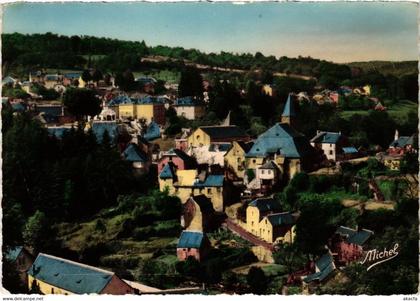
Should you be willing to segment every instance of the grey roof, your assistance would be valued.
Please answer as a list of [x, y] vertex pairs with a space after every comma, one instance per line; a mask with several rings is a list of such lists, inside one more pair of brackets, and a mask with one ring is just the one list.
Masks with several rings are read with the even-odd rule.
[[28, 271], [28, 274], [39, 280], [73, 293], [80, 294], [100, 293], [107, 285], [110, 281], [114, 274], [114, 273], [79, 263], [46, 254], [40, 253], [31, 267]]
[[288, 212], [284, 212], [282, 213], [271, 214], [266, 217], [273, 226], [289, 225], [293, 225], [295, 222], [293, 215]]
[[335, 144], [338, 142], [342, 135], [340, 133], [334, 132], [319, 132], [315, 137], [311, 139], [311, 142], [318, 143]]
[[124, 151], [123, 154], [125, 160], [132, 162], [147, 162], [148, 160], [147, 154], [142, 151], [136, 144], [132, 143], [130, 143]]
[[341, 226], [336, 230], [336, 234], [337, 233], [345, 237], [346, 237], [346, 241], [351, 244], [354, 244], [362, 246], [374, 233], [374, 232], [370, 230], [364, 229], [357, 231], [357, 230], [342, 226]]
[[199, 128], [209, 135], [212, 139], [235, 138], [242, 138], [248, 137], [244, 130], [234, 125], [230, 126], [203, 126]]
[[416, 135], [411, 135], [413, 136], [401, 136], [396, 140], [393, 141], [390, 145], [390, 147], [404, 147], [408, 145], [413, 145], [414, 147], [417, 143], [418, 138], [417, 137]]
[[304, 157], [313, 153], [314, 149], [304, 135], [293, 129], [289, 124], [283, 123], [278, 123], [259, 136], [252, 147], [246, 155], [246, 157], [265, 157], [270, 154], [276, 153], [287, 158], [299, 158]]
[[316, 268], [319, 270], [318, 272], [311, 274], [303, 278], [303, 281], [307, 283], [317, 280], [318, 281], [323, 281], [328, 276], [335, 270], [335, 266], [333, 258], [329, 251], [327, 253], [320, 257], [315, 263]]
[[190, 197], [198, 204], [202, 213], [210, 213], [214, 212], [213, 204], [212, 204], [211, 200], [204, 195], [198, 195]]
[[261, 166], [260, 169], [278, 169], [278, 167], [274, 162], [270, 160], [271, 161], [268, 161]]
[[182, 160], [184, 161], [184, 163], [191, 167], [197, 165], [197, 162], [195, 158], [190, 156], [180, 149], [172, 148], [161, 157], [173, 157], [177, 156], [178, 157]]
[[10, 261], [14, 262], [22, 251], [23, 249], [23, 247], [22, 246], [18, 246], [7, 250], [6, 255], [5, 253], [5, 258], [9, 260]]
[[249, 206], [256, 207], [258, 208], [260, 212], [273, 211], [277, 211], [281, 209], [281, 207], [278, 201], [273, 199], [274, 198], [258, 198], [249, 203], [248, 207]]

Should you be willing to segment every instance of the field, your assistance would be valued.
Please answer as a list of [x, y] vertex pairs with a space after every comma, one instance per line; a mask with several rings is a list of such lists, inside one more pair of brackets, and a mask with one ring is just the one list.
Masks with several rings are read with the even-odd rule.
[[[404, 121], [407, 117], [408, 113], [412, 112], [417, 113], [418, 107], [418, 103], [413, 102], [408, 100], [404, 100], [402, 101], [401, 101], [397, 104], [392, 106], [387, 109], [388, 114], [394, 119], [398, 121]], [[368, 110], [354, 110], [352, 111], [344, 111], [340, 113], [341, 117], [348, 119], [353, 115], [358, 114], [362, 115], [366, 115], [368, 114]]]

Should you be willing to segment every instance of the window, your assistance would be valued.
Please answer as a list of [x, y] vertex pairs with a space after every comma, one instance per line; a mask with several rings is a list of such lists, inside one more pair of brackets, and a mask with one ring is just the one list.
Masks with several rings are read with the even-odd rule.
[[219, 186], [217, 189], [217, 192], [220, 192], [221, 190], [221, 188]]
[[331, 149], [329, 153], [331, 155], [333, 155], [333, 151]]
[[252, 220], [251, 225], [252, 226], [254, 226], [254, 222]]
[[238, 164], [241, 163], [241, 158], [237, 158], [237, 162]]
[[265, 172], [265, 170], [261, 170], [261, 174], [264, 174]]
[[51, 288], [51, 294], [54, 294], [54, 288]]
[[252, 163], [254, 163], [255, 165], [256, 161], [255, 158], [254, 160], [253, 158]]
[[207, 188], [207, 193], [210, 194], [211, 194], [211, 188]]
[[198, 141], [200, 139], [200, 135], [197, 135], [196, 138]]

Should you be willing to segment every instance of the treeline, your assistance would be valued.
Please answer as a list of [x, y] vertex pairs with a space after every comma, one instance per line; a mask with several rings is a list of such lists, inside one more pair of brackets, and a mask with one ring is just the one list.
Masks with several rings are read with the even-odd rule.
[[[266, 69], [277, 72], [293, 73], [318, 77], [325, 74], [343, 79], [350, 77], [350, 70], [348, 66], [336, 64], [308, 57], [289, 58], [285, 57], [265, 56], [258, 51], [255, 55], [250, 53], [236, 54], [225, 52], [208, 54], [195, 49], [186, 49], [179, 47], [156, 46], [156, 47], [147, 46], [144, 41], [124, 41], [113, 39], [88, 36], [62, 36], [50, 33], [26, 35], [17, 33], [2, 35], [3, 63], [10, 66], [45, 67], [79, 68], [83, 65], [92, 63], [96, 56], [101, 55], [98, 63], [105, 67], [126, 65], [121, 68], [136, 68], [140, 62], [140, 58], [149, 55], [164, 56], [179, 60], [186, 60], [196, 63], [214, 66], [244, 69]], [[115, 58], [122, 58], [120, 63], [116, 64]]]

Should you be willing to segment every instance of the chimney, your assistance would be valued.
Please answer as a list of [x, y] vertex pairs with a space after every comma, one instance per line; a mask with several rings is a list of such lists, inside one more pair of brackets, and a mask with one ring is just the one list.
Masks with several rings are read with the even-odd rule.
[[395, 130], [394, 141], [399, 139], [399, 133], [397, 129]]

